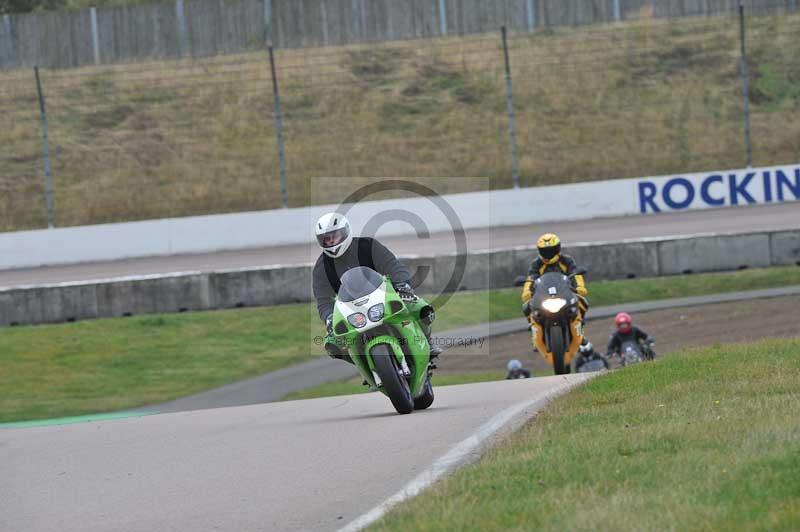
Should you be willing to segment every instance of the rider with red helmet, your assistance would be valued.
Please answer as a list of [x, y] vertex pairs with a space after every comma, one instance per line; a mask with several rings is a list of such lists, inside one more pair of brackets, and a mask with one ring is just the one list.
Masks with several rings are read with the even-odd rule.
[[641, 329], [633, 325], [631, 315], [625, 312], [620, 312], [615, 317], [616, 330], [611, 336], [607, 348], [606, 356], [610, 356], [621, 353], [621, 347], [624, 341], [632, 339], [641, 344], [645, 347], [645, 351], [652, 359], [653, 354], [652, 347], [654, 340], [652, 337]]

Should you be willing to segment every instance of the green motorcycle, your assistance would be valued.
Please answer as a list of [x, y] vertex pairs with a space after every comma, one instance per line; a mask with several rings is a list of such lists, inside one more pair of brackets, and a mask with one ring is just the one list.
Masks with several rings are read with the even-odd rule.
[[367, 267], [358, 267], [349, 270], [342, 275], [333, 315], [333, 341], [341, 348], [347, 348], [349, 355], [367, 383], [388, 396], [397, 412], [403, 414], [427, 408], [433, 403], [434, 395], [431, 380], [430, 347], [427, 338], [434, 310], [420, 298], [405, 300], [400, 297], [393, 286], [390, 279]]

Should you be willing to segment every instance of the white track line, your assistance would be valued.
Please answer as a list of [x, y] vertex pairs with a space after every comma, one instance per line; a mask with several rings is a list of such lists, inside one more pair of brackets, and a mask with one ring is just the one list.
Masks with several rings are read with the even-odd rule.
[[592, 378], [595, 374], [584, 374], [580, 377], [575, 375], [561, 384], [544, 397], [521, 402], [506, 409], [493, 417], [473, 434], [459, 443], [399, 491], [375, 507], [360, 516], [339, 530], [339, 532], [359, 532], [384, 516], [392, 508], [400, 503], [417, 495], [444, 475], [477, 459], [488, 447], [491, 439], [510, 423], [514, 427], [529, 419], [553, 399], [571, 388]]

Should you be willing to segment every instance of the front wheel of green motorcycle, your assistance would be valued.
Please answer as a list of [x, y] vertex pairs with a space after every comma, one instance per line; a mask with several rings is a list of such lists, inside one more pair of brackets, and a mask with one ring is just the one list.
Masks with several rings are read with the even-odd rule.
[[406, 414], [411, 413], [414, 409], [414, 403], [408, 382], [400, 373], [397, 366], [395, 357], [390, 346], [386, 344], [377, 344], [371, 348], [370, 353], [374, 362], [375, 370], [381, 379], [384, 391], [391, 401], [394, 407], [399, 414]]
[[424, 392], [422, 395], [414, 399], [414, 406], [415, 410], [422, 410], [426, 409], [431, 406], [434, 400], [434, 393], [430, 377], [428, 377], [425, 385]]

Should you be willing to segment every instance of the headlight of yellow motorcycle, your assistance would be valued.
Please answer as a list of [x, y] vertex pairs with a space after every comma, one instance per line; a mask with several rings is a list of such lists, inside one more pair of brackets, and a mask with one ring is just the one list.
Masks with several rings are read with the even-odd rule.
[[542, 306], [545, 310], [552, 314], [558, 313], [567, 303], [565, 299], [561, 298], [551, 298], [543, 301]]

